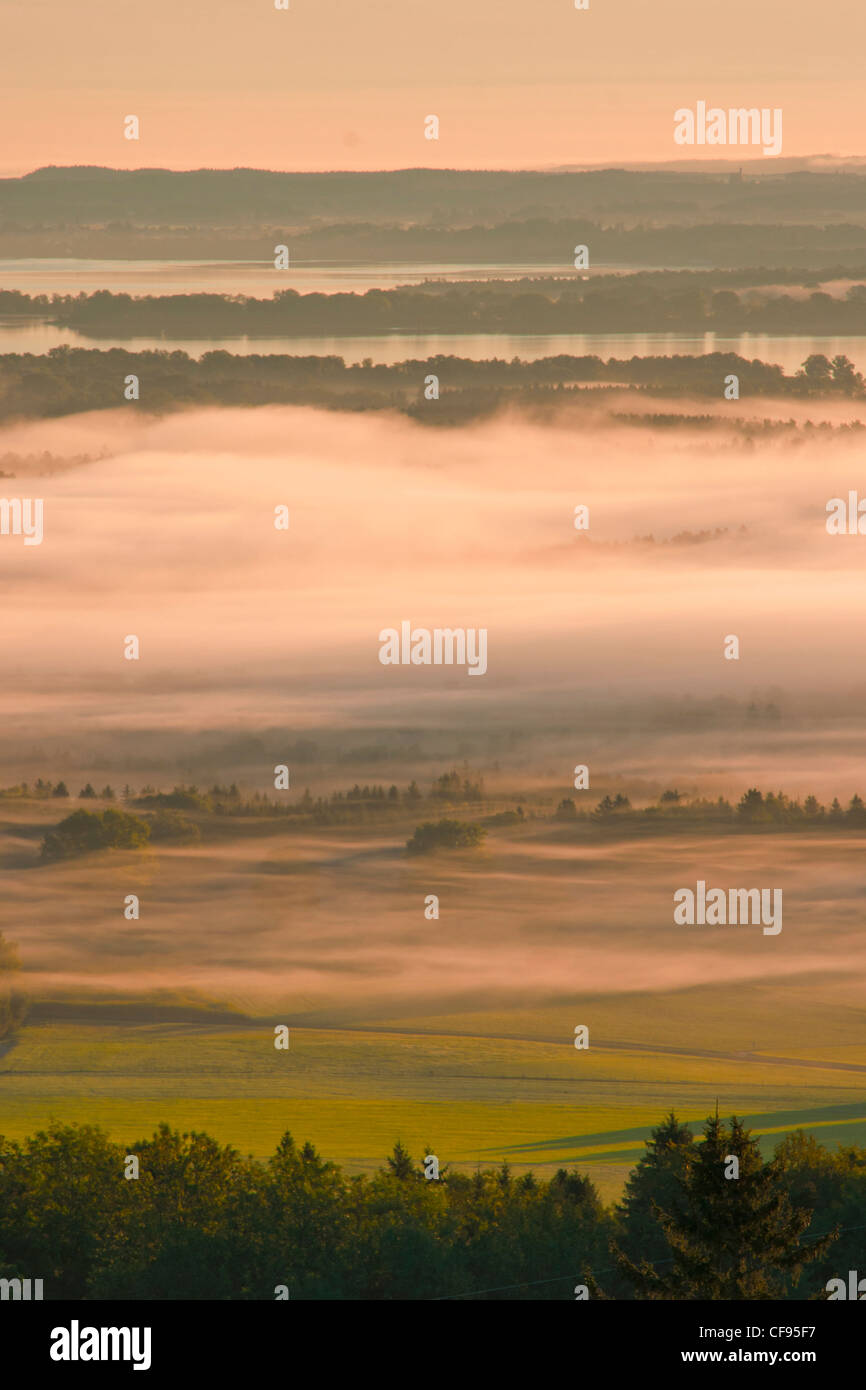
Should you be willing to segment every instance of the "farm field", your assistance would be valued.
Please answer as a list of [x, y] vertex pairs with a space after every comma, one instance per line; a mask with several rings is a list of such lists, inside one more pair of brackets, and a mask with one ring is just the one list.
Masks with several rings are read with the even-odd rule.
[[466, 1170], [507, 1161], [516, 1173], [530, 1168], [548, 1176], [556, 1167], [576, 1165], [591, 1176], [605, 1199], [612, 1199], [643, 1150], [643, 1142], [669, 1108], [698, 1127], [717, 1100], [722, 1113], [739, 1113], [761, 1138], [766, 1153], [791, 1129], [805, 1128], [827, 1145], [866, 1143], [866, 1051], [853, 1043], [833, 1049], [833, 1058], [738, 1056], [599, 1042], [584, 1052], [562, 1042], [495, 1035], [509, 1020], [500, 1016], [485, 1019], [488, 1031], [458, 1036], [435, 1032], [428, 1019], [423, 1033], [377, 1028], [291, 1029], [289, 1051], [275, 1051], [268, 1024], [95, 1024], [66, 1020], [28, 1025], [0, 1059], [0, 1131], [17, 1140], [54, 1120], [97, 1124], [131, 1145], [164, 1121], [177, 1128], [204, 1130], [244, 1151], [266, 1157], [286, 1129], [352, 1172], [369, 1172], [380, 1166], [398, 1138], [415, 1153], [430, 1143], [443, 1161]]
[[[97, 1123], [130, 1145], [163, 1123], [206, 1131], [243, 1151], [266, 1157], [286, 1129], [353, 1173], [374, 1171], [399, 1139], [416, 1153], [430, 1143], [443, 1161], [465, 1170], [508, 1162], [516, 1172], [579, 1165], [607, 1199], [616, 1197], [651, 1131], [671, 1109], [698, 1129], [713, 1108], [743, 1117], [768, 1154], [785, 1133], [802, 1126], [828, 1145], [866, 1143], [866, 967], [859, 930], [860, 836], [673, 834], [653, 840], [593, 833], [586, 823], [566, 828], [542, 814], [518, 827], [493, 828], [482, 850], [408, 858], [400, 847], [413, 822], [318, 828], [200, 816], [201, 840], [191, 845], [94, 856], [39, 867], [34, 852], [50, 806], [7, 802], [0, 846], [6, 865], [0, 898], [22, 956], [21, 985], [31, 998], [31, 1013], [16, 1036], [0, 1044], [0, 1132], [19, 1139], [54, 1120]], [[719, 883], [785, 882], [785, 925], [777, 937], [750, 926], [725, 932], [673, 924], [671, 891], [702, 876]], [[120, 908], [129, 890], [141, 896], [141, 919], [126, 922]], [[429, 889], [441, 899], [440, 918], [426, 921], [422, 907]], [[274, 1025], [290, 1027], [290, 1049], [274, 1049]], [[589, 1028], [589, 1048], [573, 1046], [578, 1025]]]

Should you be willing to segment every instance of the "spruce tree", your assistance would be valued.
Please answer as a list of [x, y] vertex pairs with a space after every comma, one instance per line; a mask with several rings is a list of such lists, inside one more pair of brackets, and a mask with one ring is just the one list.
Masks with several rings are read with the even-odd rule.
[[692, 1131], [678, 1120], [672, 1110], [645, 1143], [646, 1151], [627, 1180], [617, 1215], [623, 1227], [622, 1246], [627, 1255], [652, 1263], [670, 1259], [672, 1251], [659, 1217], [659, 1210], [672, 1216], [685, 1213], [685, 1201], [678, 1180], [682, 1178], [688, 1162], [695, 1152], [695, 1140]]
[[386, 1158], [387, 1166], [391, 1175], [400, 1180], [405, 1180], [411, 1177], [418, 1177], [410, 1154], [399, 1139], [395, 1144], [391, 1155]]
[[[792, 1206], [779, 1167], [772, 1161], [765, 1164], [756, 1141], [735, 1116], [727, 1128], [716, 1115], [707, 1119], [703, 1139], [686, 1162], [683, 1174], [674, 1181], [683, 1202], [670, 1201], [658, 1207], [658, 1217], [672, 1251], [671, 1263], [655, 1269], [646, 1258], [638, 1266], [621, 1251], [615, 1251], [620, 1272], [633, 1286], [637, 1297], [652, 1299], [762, 1300], [782, 1298], [805, 1265], [822, 1256], [835, 1238], [835, 1233], [805, 1244], [801, 1239], [813, 1216], [809, 1206]], [[732, 1158], [738, 1159], [738, 1176], [725, 1176], [733, 1170]]]

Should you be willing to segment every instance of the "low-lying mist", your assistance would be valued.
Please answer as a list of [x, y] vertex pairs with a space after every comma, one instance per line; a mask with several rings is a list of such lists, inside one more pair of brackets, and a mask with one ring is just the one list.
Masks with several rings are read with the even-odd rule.
[[[826, 533], [826, 501], [857, 488], [859, 449], [837, 434], [747, 447], [737, 433], [617, 428], [607, 419], [573, 425], [531, 423], [512, 414], [466, 429], [427, 430], [400, 418], [273, 408], [193, 411], [153, 419], [120, 411], [21, 424], [0, 431], [0, 452], [111, 455], [47, 476], [3, 480], [7, 496], [36, 495], [44, 500], [44, 540], [31, 547], [16, 535], [1, 535], [4, 767], [17, 777], [38, 773], [33, 755], [86, 767], [106, 757], [134, 768], [143, 737], [152, 763], [185, 766], [210, 730], [214, 742], [271, 728], [339, 736], [340, 745], [419, 740], [429, 758], [511, 755], [529, 779], [589, 751], [609, 768], [654, 777], [705, 777], [736, 789], [763, 771], [796, 792], [819, 774], [825, 794], [863, 762], [858, 718], [865, 682], [859, 634], [864, 537]], [[405, 620], [417, 627], [487, 628], [488, 670], [474, 679], [463, 666], [381, 666], [379, 632]], [[785, 418], [854, 419], [851, 404], [772, 405], [763, 411]], [[783, 722], [762, 727], [743, 713], [755, 700], [782, 708]], [[140, 660], [124, 660], [124, 639], [134, 633], [140, 640]], [[727, 636], [739, 637], [739, 661], [723, 657]], [[289, 508], [289, 530], [274, 529], [275, 507]], [[577, 506], [589, 508], [589, 530], [573, 527]], [[761, 403], [719, 403], [744, 417]]]
[[[742, 983], [823, 981], [824, 998], [848, 998], [864, 975], [860, 838], [708, 835], [590, 843], [544, 818], [490, 838], [479, 854], [411, 862], [402, 846], [414, 819], [389, 826], [208, 830], [199, 845], [36, 867], [40, 831], [74, 806], [78, 783], [235, 779], [273, 795], [273, 764], [291, 762], [293, 796], [309, 785], [316, 797], [361, 780], [404, 787], [465, 763], [496, 796], [548, 798], [547, 811], [572, 791], [574, 765], [592, 766], [592, 799], [618, 784], [639, 804], [665, 787], [738, 797], [751, 784], [829, 798], [866, 792], [861, 617], [864, 537], [827, 534], [826, 501], [858, 487], [858, 449], [836, 433], [747, 446], [736, 431], [635, 429], [606, 420], [542, 424], [510, 415], [465, 429], [427, 430], [398, 418], [272, 408], [181, 413], [158, 419], [117, 412], [7, 427], [0, 450], [93, 458], [50, 476], [3, 480], [8, 494], [43, 497], [43, 544], [1, 535], [4, 779], [66, 778], [74, 799], [2, 810], [3, 912], [35, 993], [194, 991], [254, 1012], [291, 1006], [293, 1018], [338, 1019], [348, 1010], [513, 1005], [569, 992], [625, 994]], [[672, 892], [701, 878], [718, 885], [785, 889], [785, 930], [771, 939], [754, 927], [717, 931], [673, 925]], [[463, 666], [382, 666], [379, 632], [407, 620], [415, 627], [486, 628], [489, 669], [475, 678]], [[138, 893], [147, 908], [133, 925], [121, 916], [125, 894]], [[439, 893], [444, 912], [434, 925], [422, 916], [425, 894]], [[589, 508], [589, 530], [574, 529], [577, 506]], [[725, 641], [739, 637], [740, 660], [725, 660]], [[140, 640], [140, 660], [123, 658], [131, 634]], [[289, 530], [274, 528], [277, 507], [289, 508]]]

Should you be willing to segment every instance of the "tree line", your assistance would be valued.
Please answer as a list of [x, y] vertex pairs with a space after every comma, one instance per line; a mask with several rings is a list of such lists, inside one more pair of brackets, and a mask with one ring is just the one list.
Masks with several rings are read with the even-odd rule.
[[572, 203], [561, 215], [516, 216], [505, 219], [499, 207], [484, 220], [468, 217], [465, 205], [446, 220], [438, 207], [429, 211], [421, 225], [397, 225], [383, 217], [379, 208], [365, 218], [352, 209], [343, 220], [326, 219], [306, 228], [285, 215], [285, 207], [265, 221], [253, 222], [243, 204], [235, 205], [221, 227], [209, 226], [193, 212], [184, 225], [157, 222], [154, 209], [142, 209], [134, 222], [125, 207], [115, 206], [113, 219], [88, 226], [72, 225], [66, 207], [61, 230], [45, 221], [20, 222], [0, 214], [0, 251], [6, 257], [56, 255], [59, 238], [67, 256], [268, 262], [276, 245], [287, 244], [300, 262], [399, 262], [441, 265], [473, 263], [496, 270], [503, 265], [532, 264], [562, 271], [572, 266], [574, 244], [591, 244], [596, 264], [614, 267], [718, 267], [785, 269], [795, 265], [804, 272], [815, 272], [835, 262], [852, 272], [866, 262], [866, 227], [862, 226], [863, 192], [849, 207], [857, 221], [829, 223], [823, 206], [788, 224], [763, 225], [742, 218], [742, 193], [732, 195], [741, 206], [726, 208], [718, 203], [697, 220], [687, 217], [677, 189], [672, 196], [686, 225], [677, 225], [669, 200], [656, 216], [647, 215], [645, 202], [638, 215], [622, 201], [620, 217], [590, 215], [585, 201], [579, 214]]
[[529, 1171], [516, 1177], [507, 1163], [470, 1173], [456, 1172], [436, 1149], [439, 1177], [427, 1180], [422, 1156], [415, 1160], [401, 1141], [374, 1175], [352, 1177], [286, 1132], [268, 1160], [253, 1159], [203, 1133], [180, 1133], [163, 1124], [149, 1139], [121, 1145], [96, 1126], [54, 1124], [19, 1143], [0, 1137], [0, 1278], [43, 1278], [45, 1299], [310, 1299], [422, 1300], [472, 1296], [494, 1300], [543, 1300], [581, 1297], [715, 1300], [828, 1298], [828, 1282], [862, 1266], [862, 1226], [866, 1209], [866, 1149], [852, 1145], [831, 1152], [800, 1130], [784, 1139], [767, 1160], [741, 1120], [709, 1117], [699, 1138], [672, 1113], [653, 1131], [617, 1205], [604, 1207], [590, 1179], [573, 1167], [542, 1180]]
[[[188, 843], [199, 839], [206, 816], [283, 818], [313, 825], [355, 824], [401, 817], [425, 803], [423, 794], [414, 779], [402, 793], [397, 786], [365, 786], [314, 798], [308, 790], [292, 800], [257, 792], [245, 798], [235, 785], [200, 792], [194, 787], [179, 786], [166, 793], [145, 787], [138, 796], [127, 786], [124, 791], [125, 801], [137, 811], [122, 811], [111, 805], [100, 811], [76, 810], [43, 835], [40, 857], [43, 862], [75, 857], [103, 849], [141, 849], [151, 842]], [[702, 826], [725, 827], [742, 832], [772, 829], [848, 831], [866, 830], [866, 804], [856, 792], [844, 807], [836, 796], [827, 807], [812, 794], [801, 800], [783, 793], [749, 788], [735, 805], [724, 798], [689, 798], [674, 788], [665, 790], [656, 802], [637, 809], [625, 793], [607, 794], [591, 809], [579, 809], [573, 797], [562, 798], [552, 815], [553, 821], [616, 829], [619, 833], [649, 829], [673, 830]], [[541, 806], [525, 813], [522, 805], [495, 811], [486, 797], [482, 778], [476, 783], [454, 771], [436, 778], [426, 800], [449, 806], [472, 805], [482, 816], [482, 824], [446, 818], [421, 823], [407, 842], [409, 853], [480, 846], [489, 827], [509, 827], [547, 818]], [[44, 782], [39, 796], [65, 799], [69, 795], [62, 781], [54, 786]], [[28, 797], [27, 783], [0, 791], [2, 797]], [[79, 795], [87, 800], [97, 797], [89, 782]], [[114, 800], [113, 789], [106, 787], [102, 798]], [[200, 813], [198, 821], [186, 813]]]
[[[573, 278], [538, 278], [505, 287], [495, 280], [372, 289], [362, 292], [302, 292], [286, 287], [267, 297], [207, 292], [142, 296], [104, 290], [74, 294], [30, 295], [20, 291], [0, 291], [0, 313], [7, 316], [44, 319], [91, 336], [250, 336], [373, 335], [380, 333], [434, 333], [545, 334], [683, 332], [862, 335], [866, 330], [866, 283], [855, 283], [835, 296], [819, 288], [804, 294], [785, 294], [775, 287], [756, 286], [741, 294], [732, 288], [714, 289], [703, 274], [690, 284], [640, 274], [583, 278], [576, 271]], [[574, 241], [565, 241], [564, 254], [569, 258]], [[587, 245], [590, 231], [576, 241]]]
[[[864, 398], [864, 378], [845, 355], [810, 354], [798, 371], [788, 376], [780, 366], [727, 353], [610, 359], [562, 354], [533, 361], [491, 359], [480, 361], [441, 355], [389, 365], [364, 362], [347, 364], [340, 356], [236, 355], [223, 351], [204, 353], [198, 360], [179, 350], [130, 352], [115, 347], [104, 351], [61, 346], [42, 354], [0, 354], [0, 420], [55, 417], [92, 410], [123, 408], [155, 413], [186, 407], [301, 405], [348, 412], [398, 411], [425, 425], [450, 425], [488, 416], [508, 404], [538, 412], [581, 403], [597, 406], [599, 392], [613, 392], [625, 385], [638, 392], [721, 400], [727, 376], [738, 376], [740, 396], [789, 397], [793, 399]], [[128, 376], [138, 378], [139, 398], [127, 400], [124, 393]], [[438, 399], [426, 395], [430, 375], [438, 378]], [[580, 389], [592, 387], [589, 398]]]
[[677, 828], [690, 824], [712, 823], [729, 825], [740, 829], [778, 827], [801, 829], [820, 827], [844, 830], [866, 828], [866, 804], [856, 792], [844, 808], [836, 796], [827, 807], [811, 794], [802, 799], [790, 797], [781, 791], [775, 793], [751, 787], [734, 806], [725, 798], [689, 798], [675, 789], [664, 790], [657, 802], [641, 808], [634, 808], [626, 794], [605, 795], [592, 810], [579, 811], [573, 798], [564, 798], [557, 807], [555, 818], [561, 821], [581, 820], [652, 825], [664, 823]]
[[[234, 782], [229, 785], [216, 783], [209, 789], [200, 789], [194, 785], [178, 784], [168, 793], [147, 783], [137, 790], [127, 782], [118, 792], [108, 783], [99, 791], [88, 781], [78, 792], [78, 799], [116, 801], [118, 794], [124, 802], [143, 808], [169, 809], [234, 814], [267, 814], [277, 809], [288, 814], [347, 806], [414, 806], [426, 798], [416, 780], [412, 779], [402, 791], [396, 784], [357, 784], [345, 791], [335, 790], [328, 796], [312, 797], [307, 788], [300, 798], [290, 799], [257, 791], [245, 795]], [[484, 778], [453, 769], [434, 778], [426, 799], [451, 803], [483, 801], [486, 797]], [[26, 781], [0, 789], [0, 799], [25, 800], [70, 799], [71, 794], [64, 779], [54, 783], [40, 777], [33, 784]]]

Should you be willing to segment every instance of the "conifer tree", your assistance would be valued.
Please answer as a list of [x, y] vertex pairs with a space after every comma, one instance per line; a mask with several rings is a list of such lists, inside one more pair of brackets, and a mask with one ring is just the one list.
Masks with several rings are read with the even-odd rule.
[[646, 1152], [628, 1178], [617, 1214], [624, 1228], [621, 1244], [627, 1255], [653, 1263], [670, 1259], [672, 1251], [659, 1217], [659, 1211], [673, 1215], [685, 1212], [685, 1201], [678, 1180], [683, 1177], [688, 1162], [695, 1154], [695, 1140], [692, 1131], [678, 1120], [672, 1110], [646, 1141]]
[[[659, 1220], [672, 1250], [671, 1263], [656, 1269], [645, 1258], [639, 1266], [622, 1253], [615, 1251], [620, 1272], [633, 1286], [637, 1297], [653, 1299], [763, 1300], [781, 1298], [806, 1264], [822, 1256], [836, 1237], [836, 1232], [807, 1244], [800, 1239], [813, 1217], [809, 1206], [793, 1207], [775, 1162], [764, 1163], [757, 1142], [735, 1116], [727, 1128], [716, 1115], [707, 1119], [703, 1137], [675, 1182], [684, 1202], [669, 1201], [667, 1210], [658, 1204]], [[725, 1176], [733, 1171], [732, 1158], [738, 1159], [738, 1176]]]

